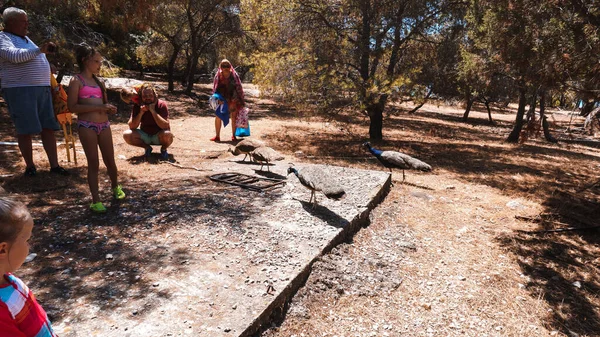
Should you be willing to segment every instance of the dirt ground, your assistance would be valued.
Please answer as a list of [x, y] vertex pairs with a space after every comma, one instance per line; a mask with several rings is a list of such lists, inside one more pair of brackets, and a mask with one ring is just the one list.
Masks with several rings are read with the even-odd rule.
[[[553, 134], [561, 141], [554, 145], [536, 137], [518, 145], [503, 142], [511, 129], [515, 108], [494, 111], [495, 125], [487, 124], [487, 114], [474, 111], [467, 123], [461, 121], [461, 107], [427, 104], [415, 114], [406, 114], [410, 106], [393, 106], [384, 121], [384, 141], [373, 145], [381, 149], [403, 151], [434, 166], [432, 174], [408, 171], [403, 184], [400, 171], [393, 174], [394, 185], [385, 200], [373, 211], [370, 225], [357, 233], [351, 242], [340, 245], [314, 264], [312, 274], [281, 317], [261, 336], [599, 336], [600, 326], [600, 259], [597, 227], [600, 216], [599, 139], [581, 133], [565, 132], [569, 124], [580, 128], [584, 120], [556, 110], [552, 116]], [[77, 146], [79, 166], [66, 163], [65, 148], [59, 148], [60, 163], [73, 173], [69, 178], [50, 176], [41, 146], [34, 147], [39, 175], [33, 178], [22, 177], [24, 166], [16, 146], [0, 146], [0, 186], [27, 202], [37, 222], [31, 249], [39, 255], [18, 273], [28, 283], [62, 334], [78, 335], [67, 329], [74, 313], [84, 310], [91, 302], [106, 310], [119, 310], [130, 299], [140, 297], [155, 286], [143, 276], [154, 272], [173, 258], [147, 246], [165, 241], [167, 227], [183, 222], [181, 214], [200, 206], [186, 194], [186, 187], [210, 172], [211, 161], [232, 156], [226, 152], [232, 142], [212, 143], [213, 118], [207, 107], [208, 85], [198, 86], [196, 98], [161, 92], [170, 104], [172, 129], [176, 139], [170, 150], [172, 165], [158, 161], [158, 148], [148, 162], [142, 156], [143, 150], [127, 146], [120, 135], [126, 128], [127, 107], [119, 103], [120, 113], [111, 121], [120, 178], [129, 196], [123, 203], [107, 202], [110, 212], [101, 216], [90, 214], [84, 155]], [[249, 86], [252, 134], [295, 161], [380, 170], [384, 169], [360, 147], [368, 133], [368, 119], [356, 114], [338, 114], [323, 118], [294, 110], [257, 95], [257, 89]], [[15, 142], [12, 124], [3, 105], [0, 117], [0, 141]], [[169, 239], [172, 250], [189, 245], [185, 239], [194, 224], [186, 223], [187, 228]], [[101, 164], [101, 195], [109, 201], [109, 184]], [[141, 264], [141, 254], [153, 254], [152, 264]], [[129, 257], [111, 263], [107, 252]], [[231, 128], [224, 129], [222, 139], [230, 138]], [[211, 204], [203, 207], [209, 214]], [[120, 322], [111, 322], [117, 330]]]

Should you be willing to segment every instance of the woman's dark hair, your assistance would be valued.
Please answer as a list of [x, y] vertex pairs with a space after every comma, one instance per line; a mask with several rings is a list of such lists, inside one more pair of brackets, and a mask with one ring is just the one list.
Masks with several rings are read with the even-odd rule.
[[14, 242], [21, 231], [24, 224], [31, 216], [25, 205], [22, 203], [3, 196], [4, 197], [0, 197], [0, 242], [6, 242], [10, 243]]
[[[83, 71], [85, 61], [94, 56], [98, 51], [94, 48], [88, 45], [79, 45], [76, 50], [76, 59], [80, 72]], [[106, 89], [103, 82], [94, 74], [91, 75], [102, 91], [103, 99], [103, 103], [107, 103]]]

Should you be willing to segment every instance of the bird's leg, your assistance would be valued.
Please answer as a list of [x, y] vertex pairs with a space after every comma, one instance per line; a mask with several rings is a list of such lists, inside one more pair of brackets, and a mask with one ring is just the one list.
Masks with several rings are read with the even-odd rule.
[[402, 182], [404, 183], [405, 179], [405, 171], [403, 168], [402, 172], [403, 174], [403, 178]]
[[242, 161], [245, 162], [246, 159], [248, 155], [246, 152], [245, 156]]
[[312, 209], [316, 209], [315, 208], [317, 204], [317, 199], [315, 191], [312, 191], [313, 196], [314, 194], [314, 199]]
[[309, 202], [310, 203], [312, 203], [314, 194], [314, 191], [311, 191], [311, 196]]
[[263, 165], [264, 165], [262, 161], [261, 164], [260, 171], [264, 170], [263, 169]]
[[266, 163], [268, 171], [269, 173], [270, 171], [270, 167], [269, 162]]

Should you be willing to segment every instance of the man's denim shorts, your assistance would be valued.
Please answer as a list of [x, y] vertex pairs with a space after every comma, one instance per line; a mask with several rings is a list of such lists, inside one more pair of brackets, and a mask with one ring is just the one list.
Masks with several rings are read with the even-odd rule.
[[138, 131], [143, 142], [148, 145], [161, 145], [161, 144], [158, 137], [158, 133], [154, 135], [150, 135], [138, 128], [137, 131]]
[[26, 87], [2, 88], [2, 94], [8, 106], [9, 113], [15, 125], [16, 130], [18, 135], [28, 135], [41, 133], [42, 129], [60, 130], [60, 127], [54, 115], [50, 87], [40, 86]]

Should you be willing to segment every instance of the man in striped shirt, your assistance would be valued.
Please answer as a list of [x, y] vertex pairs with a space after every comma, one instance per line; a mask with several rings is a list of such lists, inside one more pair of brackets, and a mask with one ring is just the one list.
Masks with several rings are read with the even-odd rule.
[[4, 30], [0, 34], [0, 76], [3, 96], [8, 106], [9, 113], [15, 125], [19, 148], [26, 164], [25, 176], [34, 176], [37, 172], [33, 161], [32, 142], [32, 135], [41, 134], [42, 142], [50, 163], [51, 172], [63, 175], [68, 175], [68, 171], [58, 165], [56, 140], [54, 132], [60, 128], [54, 116], [52, 105], [52, 98], [50, 88], [50, 66], [44, 54], [53, 52], [56, 46], [50, 42], [43, 44], [40, 48], [36, 45], [26, 36], [28, 32], [28, 18], [26, 12], [13, 6], [3, 11]]

